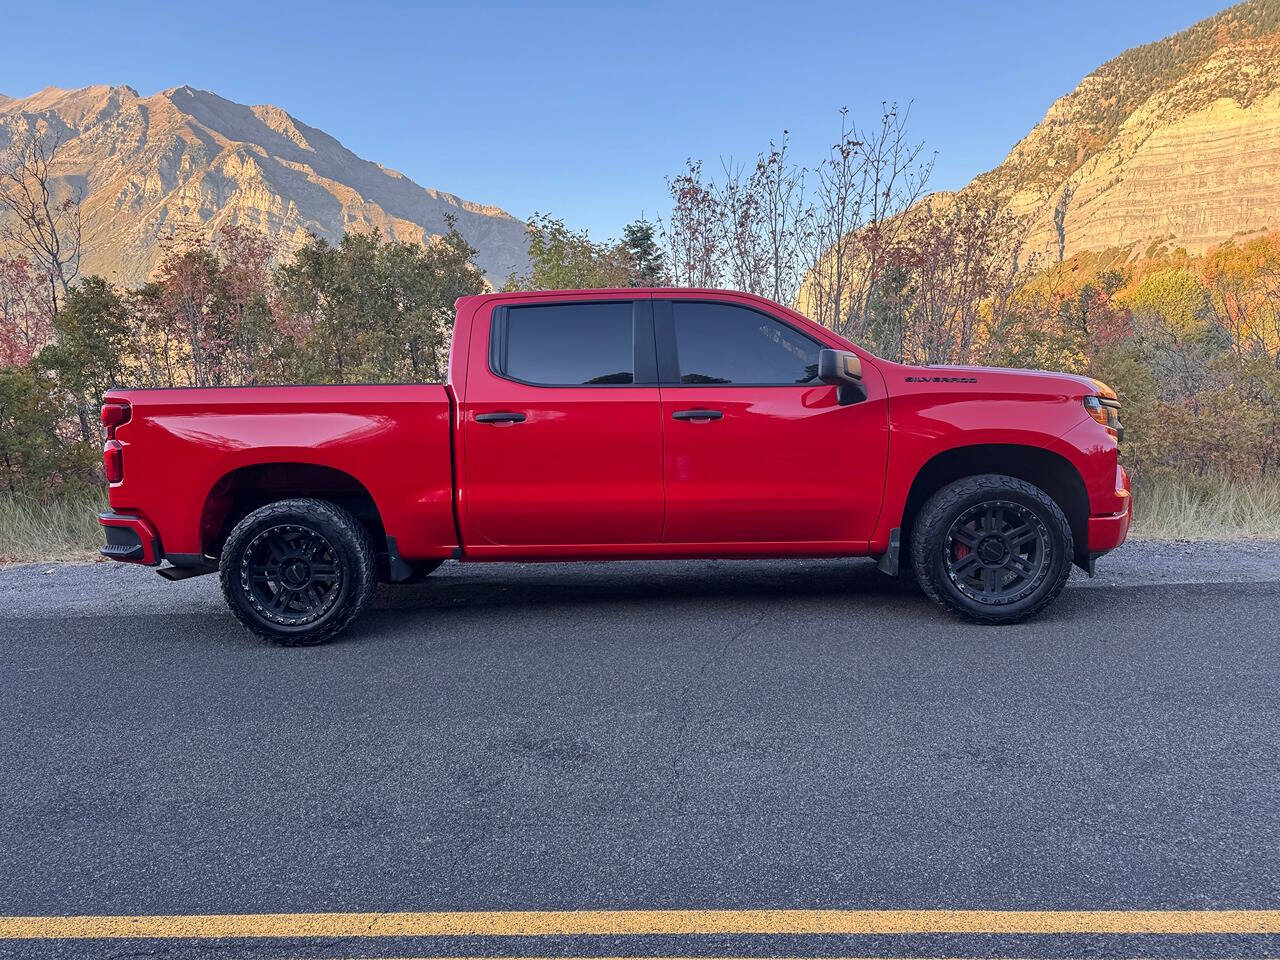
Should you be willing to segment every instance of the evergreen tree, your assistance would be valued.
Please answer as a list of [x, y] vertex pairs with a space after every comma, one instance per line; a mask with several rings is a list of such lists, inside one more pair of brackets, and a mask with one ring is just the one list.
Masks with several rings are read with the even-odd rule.
[[665, 258], [657, 239], [655, 225], [642, 218], [624, 226], [621, 246], [627, 254], [629, 271], [628, 286], [649, 287], [665, 285], [666, 278]]

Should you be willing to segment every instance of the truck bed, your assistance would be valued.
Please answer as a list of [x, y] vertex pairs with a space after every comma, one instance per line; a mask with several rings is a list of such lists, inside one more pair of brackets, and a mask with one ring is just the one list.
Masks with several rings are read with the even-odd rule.
[[454, 521], [451, 440], [451, 396], [446, 385], [405, 385], [297, 386], [111, 390], [106, 402], [127, 402], [131, 408], [128, 421], [116, 428], [115, 439], [123, 446], [123, 479], [109, 488], [112, 510], [142, 516], [154, 530], [158, 556], [189, 563], [215, 551], [228, 523], [231, 504], [261, 485], [264, 498], [281, 476], [305, 474], [316, 495], [358, 496], [362, 490], [375, 503], [382, 526], [403, 557], [449, 556], [458, 542]]

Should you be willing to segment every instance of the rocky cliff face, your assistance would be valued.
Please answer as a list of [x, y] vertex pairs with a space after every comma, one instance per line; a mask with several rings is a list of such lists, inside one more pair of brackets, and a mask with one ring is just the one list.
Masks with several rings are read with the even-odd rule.
[[477, 260], [496, 286], [513, 270], [528, 270], [524, 224], [498, 208], [473, 203], [419, 185], [395, 171], [360, 158], [327, 133], [305, 125], [275, 106], [245, 106], [184, 86], [143, 98], [130, 87], [95, 86], [71, 91], [52, 88], [22, 99], [0, 98], [0, 150], [16, 132], [42, 120], [63, 136], [55, 170], [62, 184], [82, 195], [83, 273], [99, 273], [120, 284], [137, 285], [149, 276], [159, 257], [158, 240], [187, 224], [211, 232], [224, 222], [252, 226], [276, 240], [285, 252], [302, 245], [310, 232], [336, 242], [345, 231], [381, 230], [384, 236], [416, 242], [444, 232], [446, 215], [453, 215], [463, 236], [480, 251]]
[[1196, 253], [1227, 240], [1280, 228], [1280, 0], [1255, 0], [1229, 9], [1170, 38], [1126, 52], [1086, 77], [1074, 91], [1057, 101], [999, 167], [979, 177], [965, 190], [994, 192], [1020, 220], [1027, 232], [1024, 250], [1042, 264], [1083, 251], [1122, 247], [1138, 258], [1159, 244]]

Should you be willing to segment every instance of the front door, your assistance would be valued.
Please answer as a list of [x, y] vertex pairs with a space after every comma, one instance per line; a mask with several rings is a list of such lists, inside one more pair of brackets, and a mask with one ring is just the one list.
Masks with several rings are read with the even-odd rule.
[[655, 301], [662, 400], [666, 510], [663, 540], [670, 543], [755, 542], [785, 544], [866, 541], [871, 536], [881, 505], [887, 457], [888, 427], [884, 391], [874, 370], [867, 370], [867, 398], [841, 406], [836, 387], [816, 382], [818, 353], [824, 345], [794, 324], [740, 303], [705, 300]]
[[472, 345], [464, 402], [460, 412], [466, 470], [461, 506], [470, 527], [468, 541], [476, 534], [489, 544], [564, 546], [659, 543], [663, 516], [661, 431], [650, 299], [604, 294], [590, 301], [548, 302], [544, 297], [495, 307], [485, 336], [479, 329]]

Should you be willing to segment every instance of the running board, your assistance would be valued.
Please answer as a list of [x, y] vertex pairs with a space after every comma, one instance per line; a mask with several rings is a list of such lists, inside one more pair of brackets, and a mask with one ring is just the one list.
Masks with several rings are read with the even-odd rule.
[[168, 581], [178, 581], [217, 572], [218, 568], [217, 564], [202, 564], [187, 566], [169, 566], [158, 569], [157, 573]]

